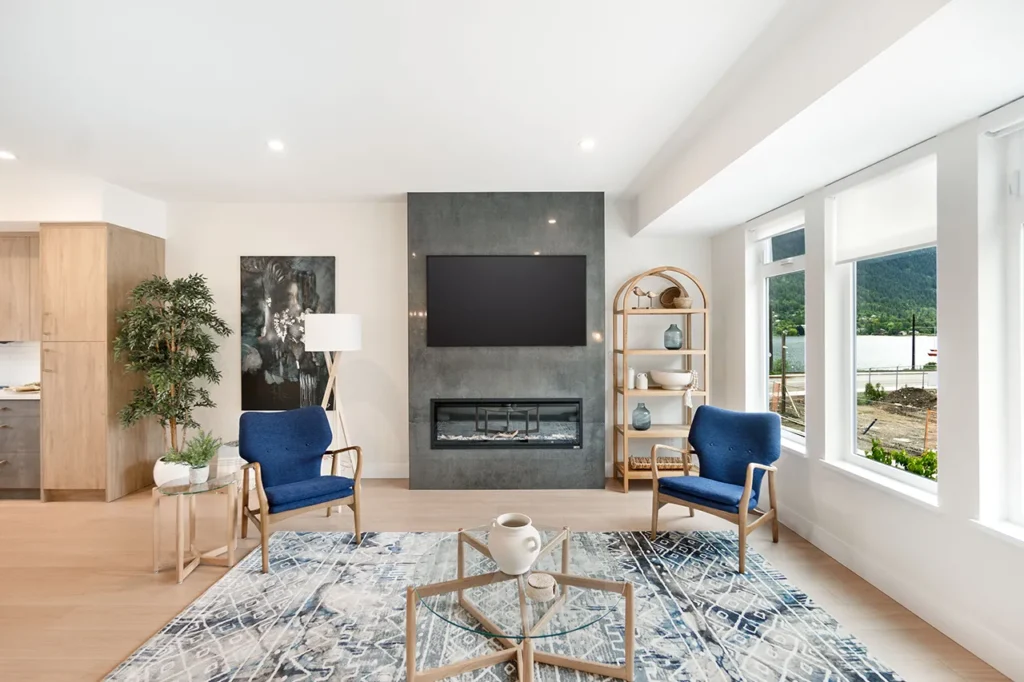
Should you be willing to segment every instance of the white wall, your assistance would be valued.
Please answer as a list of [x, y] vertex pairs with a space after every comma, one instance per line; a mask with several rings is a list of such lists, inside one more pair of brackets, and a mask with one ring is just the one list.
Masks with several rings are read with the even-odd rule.
[[[614, 441], [613, 393], [616, 379], [612, 376], [613, 314], [614, 298], [620, 286], [628, 279], [647, 270], [661, 266], [677, 266], [693, 274], [705, 289], [714, 308], [716, 299], [712, 291], [710, 259], [710, 237], [667, 237], [631, 236], [621, 205], [610, 198], [606, 202], [605, 263], [606, 285], [606, 411], [607, 475], [611, 476]], [[671, 322], [680, 323], [678, 318], [634, 319], [630, 320], [630, 348], [663, 348], [664, 332]], [[655, 423], [679, 423], [681, 401], [677, 398], [660, 398], [646, 401]], [[641, 358], [636, 369], [679, 368], [678, 360], [659, 358]], [[649, 456], [651, 446], [660, 441], [644, 439], [632, 442], [632, 456]], [[667, 285], [663, 280], [649, 279], [644, 284], [653, 284], [658, 292]], [[693, 334], [697, 339], [703, 334], [702, 321], [693, 326]], [[627, 413], [632, 412], [638, 401], [630, 400]], [[689, 291], [695, 299], [700, 295]], [[698, 379], [704, 385], [704, 376]], [[695, 398], [695, 405], [701, 401]]]
[[[930, 502], [889, 486], [843, 462], [849, 427], [848, 365], [843, 349], [851, 332], [842, 301], [850, 296], [848, 267], [834, 264], [834, 212], [826, 210], [833, 187], [805, 197], [807, 260], [808, 435], [806, 456], [784, 450], [778, 479], [781, 521], [921, 617], [1013, 679], [1024, 679], [1024, 590], [1020, 586], [1020, 568], [1024, 563], [1024, 543], [983, 526], [979, 473], [998, 449], [1000, 425], [985, 376], [994, 377], [985, 344], [992, 331], [983, 320], [986, 302], [1000, 297], [997, 284], [987, 277], [988, 259], [999, 255], [985, 240], [991, 193], [978, 183], [978, 127], [966, 125], [937, 137], [934, 146], [938, 154], [939, 343], [948, 362], [940, 363], [940, 471], [937, 496]], [[716, 403], [735, 409], [749, 409], [761, 399], [755, 393], [760, 382], [750, 382], [746, 344], [731, 342], [758, 334], [760, 302], [751, 301], [750, 264], [737, 249], [744, 248], [746, 225], [714, 237], [712, 249], [716, 299], [715, 337], [729, 340], [714, 347], [727, 369], [715, 376]]]
[[240, 386], [240, 256], [316, 255], [336, 257], [336, 311], [362, 314], [363, 349], [342, 356], [340, 391], [350, 438], [363, 447], [365, 477], [406, 477], [408, 473], [408, 413], [406, 205], [403, 201], [325, 204], [171, 204], [168, 211], [167, 273], [171, 278], [197, 272], [206, 275], [221, 315], [235, 332], [221, 342], [217, 365], [223, 372], [222, 382], [210, 390], [217, 408], [196, 413], [201, 424], [226, 440], [235, 440], [241, 407]]
[[167, 232], [166, 205], [160, 201], [95, 178], [38, 167], [20, 162], [0, 164], [0, 223], [83, 222], [110, 222], [126, 228], [164, 238]]

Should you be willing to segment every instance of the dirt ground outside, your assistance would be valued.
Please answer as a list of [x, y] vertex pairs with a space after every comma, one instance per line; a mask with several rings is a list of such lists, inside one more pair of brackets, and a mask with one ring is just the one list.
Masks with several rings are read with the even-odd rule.
[[[904, 388], [886, 394], [882, 399], [865, 403], [864, 393], [858, 395], [857, 416], [857, 438], [858, 448], [864, 451], [870, 450], [873, 438], [879, 440], [886, 449], [902, 449], [912, 455], [920, 455], [927, 449], [937, 449], [937, 432], [936, 392], [932, 390], [912, 388]], [[784, 410], [780, 404], [775, 411], [779, 412], [782, 419], [783, 426], [802, 433], [805, 429], [804, 420], [804, 395], [794, 395], [787, 399]], [[928, 428], [928, 447], [925, 447], [925, 424], [929, 416], [929, 409], [933, 410]]]

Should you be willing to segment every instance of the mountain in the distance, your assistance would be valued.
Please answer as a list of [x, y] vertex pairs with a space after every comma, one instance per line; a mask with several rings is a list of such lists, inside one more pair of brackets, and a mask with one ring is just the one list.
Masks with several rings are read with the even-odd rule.
[[[928, 248], [860, 261], [856, 266], [857, 298], [857, 333], [864, 335], [897, 335], [911, 332], [914, 314], [918, 333], [934, 335], [936, 324], [936, 247]], [[798, 272], [774, 277], [769, 282], [769, 305], [774, 318], [773, 333], [801, 333], [804, 322], [804, 273]], [[804, 238], [803, 229], [772, 238], [773, 260], [804, 254]]]

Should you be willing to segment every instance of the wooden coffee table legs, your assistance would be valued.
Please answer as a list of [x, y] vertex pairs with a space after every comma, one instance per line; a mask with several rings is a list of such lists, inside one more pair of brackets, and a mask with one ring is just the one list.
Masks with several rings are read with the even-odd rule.
[[[541, 663], [613, 678], [630, 681], [634, 680], [634, 597], [632, 584], [571, 575], [566, 573], [550, 573], [563, 588], [546, 613], [533, 624], [529, 623], [524, 578], [495, 572], [417, 587], [408, 587], [406, 598], [406, 665], [408, 682], [432, 682], [515, 659], [521, 682], [534, 682], [534, 663]], [[463, 591], [507, 580], [515, 580], [518, 584], [518, 596], [524, 637], [491, 637], [503, 648], [477, 657], [435, 668], [416, 671], [416, 613], [419, 600], [443, 594], [459, 593], [459, 604], [490, 633], [502, 632], [477, 607], [464, 598]], [[566, 588], [570, 586], [580, 588], [623, 594], [625, 598], [625, 663], [620, 667], [535, 650], [532, 637], [538, 636], [551, 619], [566, 602]]]

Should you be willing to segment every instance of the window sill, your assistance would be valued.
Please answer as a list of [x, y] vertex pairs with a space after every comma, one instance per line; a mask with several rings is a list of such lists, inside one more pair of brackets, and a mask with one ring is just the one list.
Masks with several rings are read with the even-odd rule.
[[800, 457], [807, 458], [807, 453], [805, 439], [794, 436], [789, 436], [783, 434], [781, 441], [783, 451], [787, 454], [795, 455]]
[[838, 462], [822, 460], [825, 466], [847, 477], [861, 482], [865, 482], [877, 488], [897, 495], [931, 511], [938, 511], [938, 498], [937, 493], [932, 493], [892, 479], [886, 476], [848, 462]]
[[1018, 547], [1024, 548], [1024, 526], [1008, 521], [1002, 521], [988, 522], [977, 520], [971, 521], [987, 534]]

